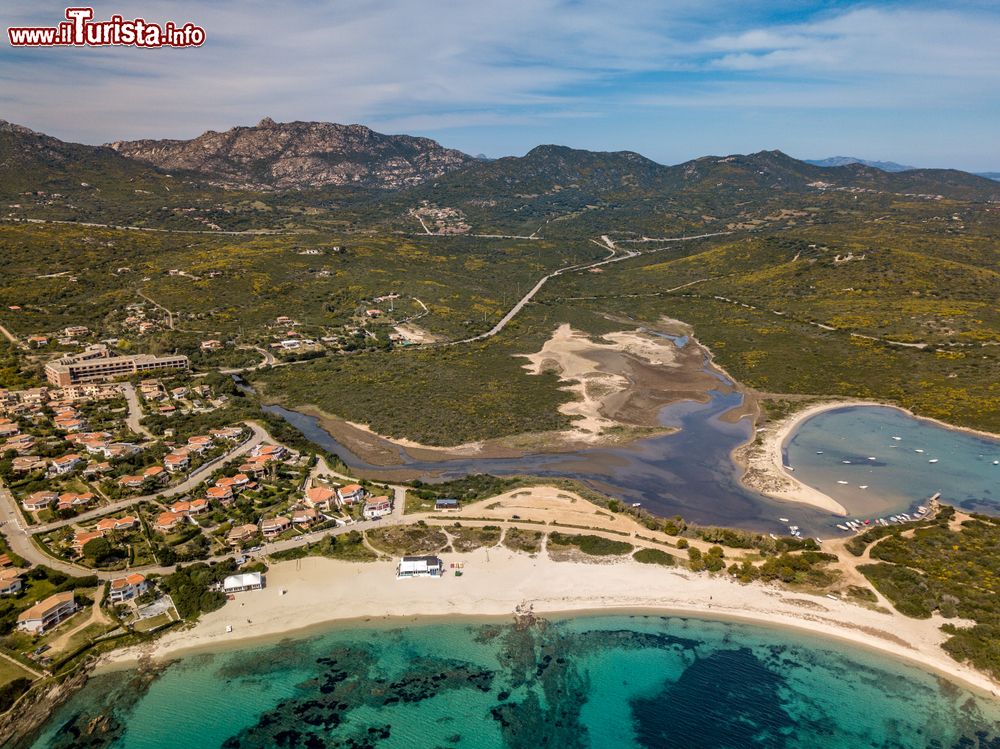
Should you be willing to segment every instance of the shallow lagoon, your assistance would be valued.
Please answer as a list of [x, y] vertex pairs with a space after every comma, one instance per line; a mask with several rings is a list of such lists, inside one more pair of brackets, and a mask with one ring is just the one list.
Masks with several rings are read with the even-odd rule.
[[508, 620], [399, 625], [388, 623], [336, 629], [302, 639], [183, 658], [147, 685], [131, 671], [99, 675], [57, 712], [32, 747], [54, 749], [100, 747], [163, 749], [170, 747], [367, 747], [382, 749], [425, 747], [579, 747], [720, 749], [724, 747], [831, 748], [998, 747], [1000, 707], [938, 677], [875, 654], [791, 631], [689, 618], [617, 615], [576, 617], [519, 628]]
[[837, 409], [824, 412], [805, 421], [785, 444], [785, 463], [794, 467], [795, 478], [836, 499], [862, 517], [906, 511], [938, 492], [944, 501], [965, 510], [993, 514], [1000, 514], [1000, 463], [1000, 442], [912, 417], [896, 408], [865, 406]]

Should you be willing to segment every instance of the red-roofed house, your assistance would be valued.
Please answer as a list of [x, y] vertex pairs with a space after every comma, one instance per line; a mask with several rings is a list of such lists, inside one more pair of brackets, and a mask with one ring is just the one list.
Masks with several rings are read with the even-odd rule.
[[266, 519], [261, 522], [261, 531], [265, 538], [270, 538], [279, 535], [291, 527], [291, 521], [286, 517], [279, 516]]
[[17, 618], [17, 629], [37, 635], [43, 633], [69, 617], [77, 610], [73, 591], [67, 591], [62, 593], [56, 593], [43, 601], [22, 612]]
[[120, 518], [104, 518], [97, 523], [96, 529], [102, 533], [121, 530], [126, 530], [138, 527], [139, 521], [137, 517], [133, 516], [125, 516]]
[[126, 475], [118, 478], [118, 484], [126, 488], [135, 489], [141, 488], [145, 481], [145, 477], [141, 475]]
[[200, 453], [213, 446], [213, 441], [211, 437], [202, 435], [190, 437], [187, 444], [187, 449]]
[[14, 472], [25, 473], [37, 470], [44, 469], [47, 463], [45, 459], [32, 455], [20, 455], [13, 459], [11, 467]]
[[155, 522], [155, 526], [158, 530], [165, 531], [171, 530], [184, 521], [184, 515], [173, 512], [166, 512], [159, 514]]
[[216, 485], [207, 489], [206, 492], [208, 499], [223, 502], [227, 502], [233, 499], [233, 493], [231, 489], [225, 486], [220, 486]]
[[111, 601], [117, 603], [129, 600], [142, 594], [147, 590], [148, 586], [144, 575], [138, 573], [134, 573], [124, 577], [112, 580], [110, 586], [110, 591], [109, 596]]
[[363, 515], [366, 519], [373, 520], [391, 514], [392, 510], [392, 503], [388, 496], [380, 496], [366, 500], [363, 509]]
[[189, 454], [187, 450], [177, 450], [164, 457], [164, 465], [167, 471], [174, 472], [184, 471], [189, 467], [190, 463]]
[[55, 474], [59, 475], [68, 473], [75, 469], [82, 461], [81, 457], [77, 453], [72, 453], [53, 459], [51, 469]]
[[238, 526], [232, 529], [227, 535], [227, 540], [230, 545], [238, 545], [256, 536], [259, 530], [256, 524], [247, 524], [246, 525]]
[[44, 509], [49, 506], [58, 501], [59, 497], [55, 492], [47, 491], [37, 491], [25, 498], [22, 502], [24, 509], [30, 511], [36, 511]]
[[294, 525], [308, 525], [315, 522], [320, 518], [319, 514], [315, 509], [309, 508], [301, 508], [291, 510], [291, 520]]
[[79, 531], [75, 533], [71, 546], [76, 552], [82, 553], [84, 546], [89, 542], [96, 539], [101, 538], [106, 534], [100, 531]]
[[350, 484], [337, 489], [338, 502], [342, 505], [351, 505], [364, 500], [366, 493], [363, 487], [357, 484]]
[[91, 492], [80, 493], [70, 492], [59, 495], [57, 509], [61, 510], [74, 508], [84, 506], [93, 501], [95, 495]]
[[281, 459], [287, 454], [287, 450], [284, 446], [280, 445], [260, 444], [252, 452], [253, 456], [258, 457], [267, 456], [273, 459]]
[[306, 492], [304, 501], [308, 506], [313, 508], [328, 509], [336, 502], [336, 495], [335, 491], [328, 487], [322, 486], [313, 486]]
[[188, 500], [175, 502], [171, 507], [171, 512], [176, 514], [185, 515], [194, 515], [199, 514], [208, 510], [210, 506], [207, 500], [201, 498], [193, 500]]
[[13, 595], [20, 591], [23, 587], [22, 574], [21, 570], [14, 568], [0, 569], [0, 596], [7, 595]]

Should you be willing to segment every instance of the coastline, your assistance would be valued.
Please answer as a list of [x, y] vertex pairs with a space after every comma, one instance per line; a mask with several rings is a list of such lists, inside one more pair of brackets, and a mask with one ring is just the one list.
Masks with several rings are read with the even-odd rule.
[[1000, 683], [951, 659], [939, 646], [944, 639], [937, 620], [911, 620], [895, 612], [881, 611], [818, 595], [759, 585], [742, 585], [729, 578], [619, 559], [613, 562], [559, 561], [497, 547], [462, 554], [448, 554], [444, 559], [465, 562], [464, 577], [447, 574], [441, 579], [396, 580], [392, 562], [353, 563], [315, 557], [272, 565], [265, 590], [240, 593], [222, 609], [205, 615], [194, 627], [170, 633], [151, 645], [117, 651], [102, 659], [101, 671], [131, 667], [141, 656], [161, 661], [199, 652], [211, 652], [280, 641], [339, 626], [354, 627], [397, 622], [401, 624], [443, 618], [474, 620], [512, 616], [518, 607], [546, 617], [634, 612], [742, 622], [767, 627], [786, 627], [876, 651], [914, 664], [996, 699], [1000, 692]]
[[784, 467], [782, 451], [786, 442], [805, 421], [826, 412], [843, 408], [866, 407], [879, 407], [895, 409], [914, 419], [928, 422], [945, 429], [966, 433], [1000, 442], [1000, 435], [976, 429], [954, 425], [929, 417], [920, 416], [905, 408], [894, 404], [855, 399], [835, 400], [825, 399], [794, 412], [755, 435], [760, 441], [756, 439], [735, 449], [732, 454], [733, 461], [745, 469], [740, 481], [746, 487], [778, 500], [807, 504], [844, 517], [849, 513], [841, 504], [827, 495], [799, 480]]

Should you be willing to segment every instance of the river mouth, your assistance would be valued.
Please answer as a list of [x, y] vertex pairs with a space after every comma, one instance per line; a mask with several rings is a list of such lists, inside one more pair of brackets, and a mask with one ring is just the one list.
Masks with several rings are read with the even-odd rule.
[[587, 448], [565, 453], [531, 453], [514, 457], [462, 457], [446, 460], [422, 460], [408, 449], [397, 445], [399, 465], [388, 467], [368, 462], [343, 445], [321, 426], [318, 417], [272, 404], [264, 409], [285, 419], [316, 445], [337, 455], [359, 477], [381, 480], [439, 482], [474, 474], [490, 474], [500, 476], [525, 475], [576, 480], [601, 493], [631, 505], [636, 503], [654, 515], [665, 517], [679, 515], [694, 523], [744, 528], [764, 532], [780, 532], [786, 528], [780, 517], [789, 517], [806, 532], [827, 535], [837, 522], [829, 514], [806, 506], [772, 500], [741, 485], [742, 468], [734, 464], [730, 453], [751, 438], [753, 428], [746, 418], [733, 423], [722, 417], [740, 407], [744, 399], [740, 392], [713, 390], [705, 402], [681, 401], [660, 409], [658, 422], [672, 433], [635, 440], [624, 446]]
[[[847, 535], [838, 526], [844, 519], [807, 505], [773, 500], [741, 484], [742, 468], [733, 462], [732, 451], [751, 440], [753, 429], [749, 420], [727, 421], [725, 415], [740, 407], [743, 395], [731, 390], [710, 392], [707, 402], [683, 401], [662, 408], [658, 414], [661, 427], [677, 430], [614, 447], [595, 447], [560, 453], [530, 453], [512, 456], [465, 456], [430, 460], [416, 450], [394, 444], [398, 464], [389, 467], [364, 460], [324, 430], [318, 417], [271, 404], [264, 409], [285, 419], [316, 445], [338, 455], [358, 476], [379, 480], [439, 482], [474, 474], [515, 475], [576, 480], [591, 489], [664, 518], [679, 515], [691, 522], [783, 534], [790, 525], [798, 525], [803, 534], [827, 538]], [[896, 409], [874, 406], [855, 406], [830, 410], [803, 421], [785, 443], [785, 462], [795, 466], [795, 478], [832, 496], [855, 518], [887, 517], [912, 510], [938, 491], [942, 500], [968, 511], [1000, 514], [1000, 463], [1000, 443], [911, 417]]]

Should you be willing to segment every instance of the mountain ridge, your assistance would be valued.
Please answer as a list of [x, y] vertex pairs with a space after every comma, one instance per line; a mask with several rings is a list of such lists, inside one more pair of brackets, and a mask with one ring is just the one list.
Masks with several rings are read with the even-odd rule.
[[238, 126], [223, 132], [208, 131], [190, 140], [170, 139], [120, 140], [105, 145], [126, 157], [151, 164], [162, 169], [178, 169], [199, 174], [209, 182], [225, 188], [262, 190], [351, 185], [384, 189], [396, 189], [421, 183], [475, 162], [475, 158], [454, 149], [447, 149], [431, 139], [406, 135], [385, 135], [363, 125], [297, 121], [281, 124], [265, 116], [256, 126]]
[[235, 127], [223, 132], [208, 131], [193, 139], [115, 141], [102, 147], [68, 143], [0, 119], [0, 191], [8, 197], [38, 189], [77, 192], [94, 184], [109, 190], [127, 185], [134, 196], [156, 188], [161, 194], [180, 182], [189, 189], [272, 192], [341, 186], [351, 190], [393, 191], [419, 198], [547, 200], [555, 205], [567, 202], [551, 198], [558, 193], [576, 196], [566, 204], [577, 207], [608, 198], [670, 199], [687, 192], [713, 193], [713, 200], [742, 200], [751, 193], [803, 192], [819, 189], [856, 189], [889, 193], [935, 195], [956, 199], [1000, 200], [1000, 186], [995, 180], [956, 170], [924, 169], [890, 172], [858, 162], [822, 167], [775, 150], [724, 156], [705, 156], [675, 165], [662, 165], [634, 151], [599, 152], [551, 144], [538, 145], [524, 155], [485, 160], [446, 148], [432, 139], [405, 135], [383, 135], [363, 125], [307, 122], [277, 123], [266, 117], [256, 125]]

